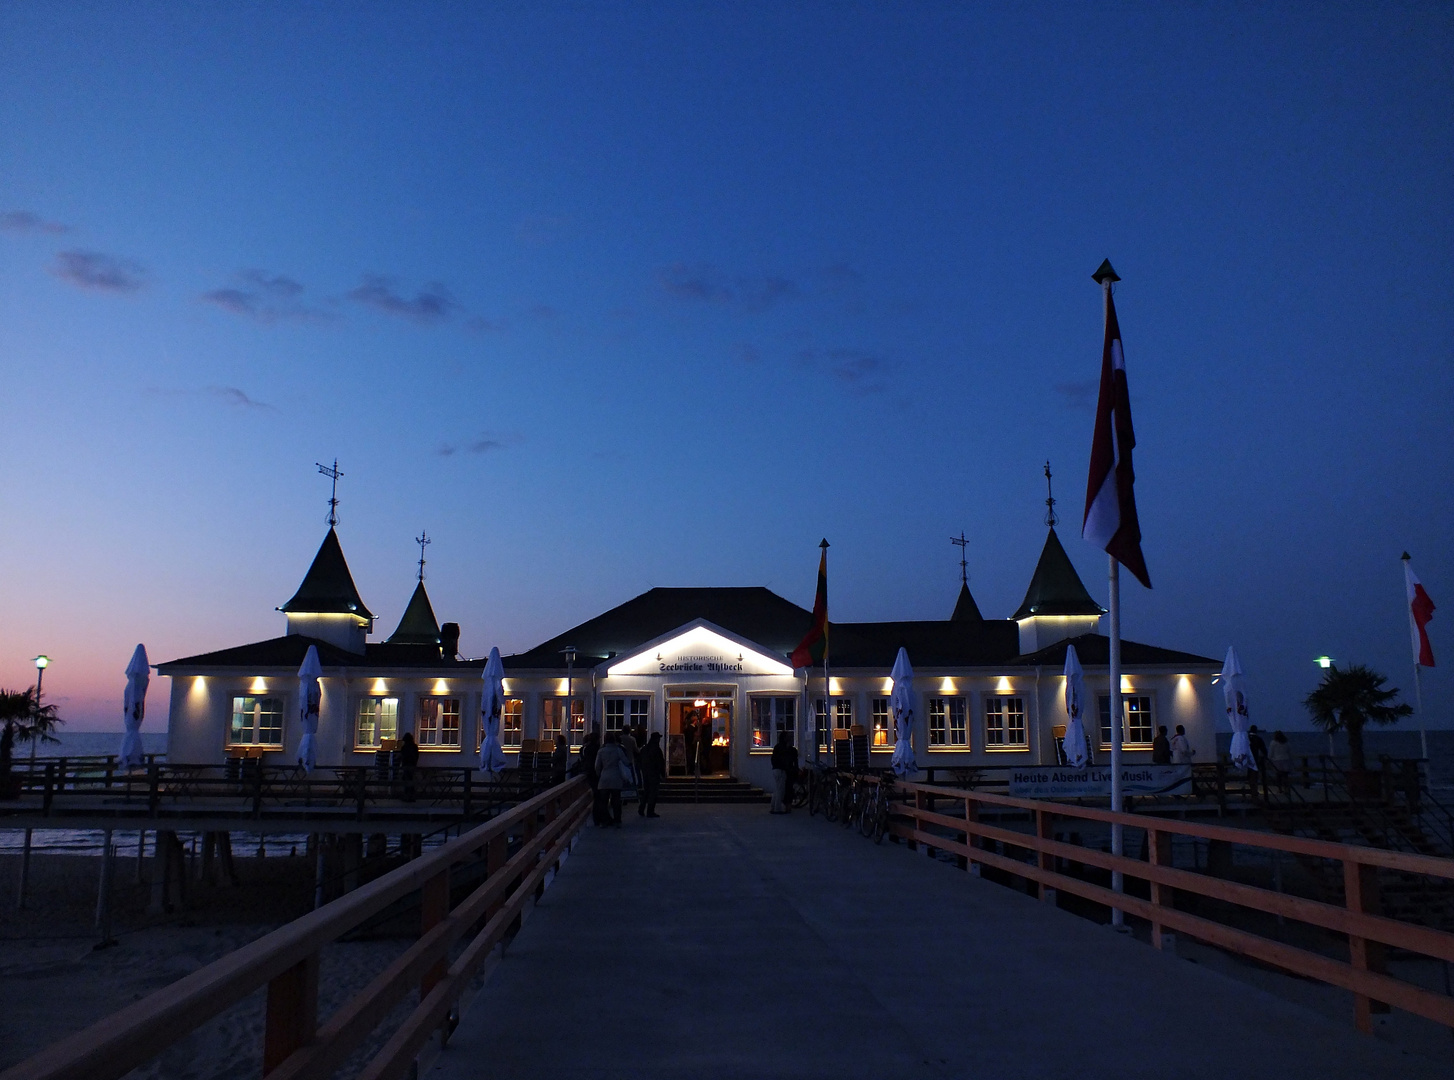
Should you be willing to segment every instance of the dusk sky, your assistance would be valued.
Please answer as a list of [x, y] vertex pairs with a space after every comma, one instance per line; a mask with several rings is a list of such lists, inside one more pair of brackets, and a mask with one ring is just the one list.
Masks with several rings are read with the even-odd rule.
[[[460, 622], [464, 653], [523, 650], [654, 585], [763, 585], [811, 607], [820, 537], [830, 539], [830, 616], [838, 621], [948, 618], [959, 583], [954, 534], [967, 533], [970, 585], [986, 617], [1008, 617], [1021, 601], [1045, 536], [1043, 462], [1052, 461], [1065, 544], [1091, 592], [1105, 603], [1106, 557], [1079, 537], [1103, 329], [1097, 264], [1112, 260], [1137, 434], [1137, 494], [1153, 591], [1124, 584], [1125, 637], [1219, 657], [1234, 643], [1248, 669], [1255, 723], [1299, 727], [1318, 654], [1374, 665], [1411, 693], [1412, 662], [1399, 556], [1406, 548], [1439, 609], [1430, 630], [1440, 667], [1423, 681], [1431, 719], [1454, 720], [1454, 460], [1454, 6], [1430, 5], [685, 4], [129, 5], [13, 3], [0, 7], [0, 353], [9, 395], [0, 440], [0, 686], [28, 685], [36, 652], [53, 657], [45, 688], [75, 729], [119, 728], [124, 665], [139, 640], [156, 662], [282, 634], [281, 614], [326, 531], [328, 486], [314, 462], [340, 460], [340, 536], [362, 596], [390, 634], [412, 590], [420, 529], [430, 533], [428, 584], [439, 619]], [[168, 684], [154, 678], [146, 731], [164, 726]]]

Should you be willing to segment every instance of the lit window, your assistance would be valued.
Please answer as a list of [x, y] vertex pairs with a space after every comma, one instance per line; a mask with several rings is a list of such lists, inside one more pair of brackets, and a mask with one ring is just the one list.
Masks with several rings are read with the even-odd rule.
[[[847, 729], [853, 725], [854, 719], [853, 699], [846, 697], [833, 698], [834, 728]], [[826, 750], [830, 748], [831, 733], [827, 730], [828, 726], [824, 721], [825, 714], [824, 699], [816, 698], [814, 704], [819, 749]]]
[[651, 699], [646, 697], [609, 697], [604, 699], [605, 731], [620, 731], [627, 727], [646, 726], [649, 716]]
[[391, 697], [371, 697], [361, 698], [358, 709], [355, 744], [357, 748], [378, 748], [382, 740], [397, 740], [398, 699]]
[[504, 748], [520, 748], [523, 740], [524, 700], [517, 698], [507, 698], [502, 711], [501, 724], [501, 743]]
[[751, 702], [751, 746], [755, 749], [769, 749], [775, 746], [777, 739], [785, 732], [795, 740], [797, 698], [792, 697], [752, 697]]
[[419, 714], [416, 737], [417, 744], [421, 747], [459, 748], [460, 744], [460, 699], [441, 697], [421, 697], [419, 701]]
[[1015, 696], [988, 696], [984, 700], [985, 744], [987, 749], [1004, 748], [1023, 748], [1028, 746], [1026, 717], [1023, 698]]
[[281, 697], [248, 697], [233, 697], [232, 720], [229, 735], [230, 745], [282, 746], [283, 702]]
[[[542, 728], [542, 737], [552, 744], [557, 736], [562, 734], [562, 721], [565, 716], [565, 708], [566, 698], [548, 698], [543, 701]], [[585, 726], [585, 713], [584, 700], [574, 697], [571, 701], [571, 716], [570, 731], [566, 732], [569, 745], [578, 746], [583, 743]]]
[[936, 697], [929, 699], [929, 716], [928, 741], [930, 749], [968, 749], [967, 724], [967, 708], [965, 699], [961, 697]]
[[[1152, 743], [1154, 728], [1154, 717], [1153, 700], [1152, 696], [1122, 694], [1124, 720], [1122, 735], [1123, 746], [1148, 746]], [[1111, 745], [1110, 701], [1109, 694], [1099, 697], [1099, 711], [1101, 746], [1105, 748]]]
[[875, 697], [871, 702], [872, 737], [871, 746], [875, 749], [892, 749], [895, 739], [892, 722], [892, 709], [890, 699], [885, 697]]

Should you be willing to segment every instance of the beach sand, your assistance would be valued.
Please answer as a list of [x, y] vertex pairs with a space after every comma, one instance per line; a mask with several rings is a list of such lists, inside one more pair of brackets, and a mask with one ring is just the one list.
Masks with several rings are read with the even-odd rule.
[[[112, 905], [114, 946], [98, 950], [94, 920], [101, 859], [93, 857], [42, 855], [32, 857], [28, 911], [18, 913], [13, 906], [20, 858], [0, 857], [0, 1018], [0, 1068], [7, 1067], [307, 912], [312, 905], [312, 875], [308, 858], [237, 859], [240, 887], [192, 882], [189, 910], [168, 915], [147, 914], [151, 888], [136, 883], [135, 859], [118, 858]], [[132, 1076], [186, 1080], [260, 1076], [264, 991], [259, 992], [187, 1036]], [[321, 957], [319, 1014], [324, 1018], [410, 945], [411, 937], [383, 937], [331, 944]], [[380, 1046], [417, 998], [411, 995], [339, 1075], [352, 1075], [369, 1050]]]

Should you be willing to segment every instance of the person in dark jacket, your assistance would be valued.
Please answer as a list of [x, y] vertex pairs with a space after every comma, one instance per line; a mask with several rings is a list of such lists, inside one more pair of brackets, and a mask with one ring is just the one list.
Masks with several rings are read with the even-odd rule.
[[772, 752], [771, 763], [774, 779], [774, 789], [770, 814], [785, 814], [790, 812], [790, 797], [791, 785], [797, 766], [797, 756], [790, 731], [782, 731]]
[[666, 774], [666, 762], [661, 745], [661, 732], [652, 732], [644, 749], [639, 752], [638, 763], [643, 789], [638, 798], [638, 813], [643, 816], [653, 818], [660, 817], [656, 812], [657, 800], [662, 780]]
[[566, 779], [569, 755], [569, 748], [564, 735], [558, 734], [555, 740], [555, 745], [551, 757], [552, 785], [563, 783]]
[[1151, 752], [1152, 765], [1168, 765], [1172, 763], [1172, 757], [1171, 746], [1166, 726], [1160, 726], [1152, 743]]
[[586, 776], [592, 793], [593, 805], [597, 807], [593, 812], [593, 822], [597, 825], [602, 824], [599, 808], [599, 802], [596, 798], [598, 791], [598, 777], [595, 766], [597, 756], [601, 746], [601, 734], [599, 725], [595, 725], [580, 749], [580, 761], [582, 773]]
[[418, 762], [420, 751], [411, 732], [406, 732], [400, 741], [398, 750], [401, 769], [401, 776], [404, 786], [404, 801], [415, 801], [415, 774]]

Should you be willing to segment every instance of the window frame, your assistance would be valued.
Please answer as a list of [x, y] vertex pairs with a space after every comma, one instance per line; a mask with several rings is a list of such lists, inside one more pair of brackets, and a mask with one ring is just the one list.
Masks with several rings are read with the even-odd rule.
[[[1150, 750], [1153, 742], [1159, 713], [1155, 692], [1122, 691], [1121, 699], [1123, 704], [1122, 731], [1122, 748], [1137, 751]], [[1133, 700], [1144, 701], [1149, 705], [1146, 711], [1148, 719], [1146, 728], [1148, 735], [1145, 741], [1132, 741], [1130, 737], [1131, 728], [1128, 702]], [[1103, 750], [1110, 750], [1110, 726], [1108, 722], [1110, 710], [1110, 694], [1097, 695], [1098, 717], [1098, 737], [1103, 740], [1098, 746]]]
[[[1029, 750], [1029, 720], [1025, 695], [1016, 693], [987, 693], [982, 696], [981, 708], [984, 737], [983, 748], [986, 752], [1023, 752]], [[1021, 741], [1008, 742], [1010, 729], [1007, 722], [1000, 728], [1004, 741], [995, 742], [991, 737], [991, 716], [997, 714], [1007, 719], [1017, 713], [1008, 709], [1002, 712], [991, 708], [992, 703], [1017, 702], [1020, 722]]]
[[[891, 698], [887, 695], [870, 697], [869, 722], [868, 730], [870, 737], [870, 752], [892, 752], [896, 744]], [[877, 742], [877, 735], [882, 729], [886, 740], [881, 744]], [[884, 720], [884, 725], [881, 729], [878, 723], [881, 716]]]
[[[749, 724], [748, 729], [748, 750], [750, 754], [771, 755], [779, 736], [784, 729], [791, 732], [796, 747], [796, 733], [798, 695], [785, 693], [749, 694], [748, 703]], [[761, 708], [764, 704], [768, 707], [767, 718], [768, 723], [767, 734], [768, 742], [760, 745], [756, 740], [760, 730]]]
[[[932, 753], [959, 753], [970, 752], [973, 746], [970, 737], [970, 711], [968, 697], [962, 694], [941, 694], [930, 696], [926, 703], [926, 742], [928, 751]], [[963, 711], [961, 722], [957, 725], [953, 724], [952, 704], [945, 708], [943, 730], [946, 735], [957, 732], [962, 734], [964, 740], [959, 743], [948, 741], [934, 742], [935, 707], [936, 703], [957, 703]]]
[[[260, 693], [236, 695], [232, 696], [232, 706], [226, 732], [226, 748], [256, 748], [267, 750], [283, 750], [286, 734], [287, 698], [283, 695]], [[278, 738], [276, 742], [259, 741], [258, 736], [263, 729], [260, 724], [262, 713], [260, 703], [275, 700], [278, 704], [276, 713]], [[253, 702], [252, 714], [251, 741], [238, 741], [234, 736], [237, 716], [244, 715], [237, 704], [245, 701]]]
[[[389, 737], [396, 741], [400, 738], [399, 727], [399, 697], [394, 694], [366, 694], [359, 698], [354, 713], [353, 749], [357, 752], [371, 753], [381, 749], [383, 736], [381, 732], [382, 725], [379, 719], [378, 704], [390, 701], [394, 702], [393, 735]], [[372, 742], [364, 742], [360, 738], [364, 706], [368, 703], [375, 703], [375, 712], [373, 723], [375, 734]]]
[[560, 727], [550, 727], [551, 711], [557, 712], [557, 719], [564, 710], [560, 704], [569, 700], [571, 704], [569, 714], [570, 730], [565, 732], [568, 746], [573, 749], [582, 745], [585, 735], [585, 699], [578, 696], [567, 697], [559, 694], [544, 696], [541, 701], [540, 726], [540, 737], [547, 741], [547, 745], [554, 745], [555, 735], [563, 733]]
[[[445, 694], [435, 695], [419, 695], [416, 706], [415, 741], [421, 752], [458, 752], [463, 749], [462, 730], [463, 697]], [[426, 741], [425, 707], [432, 703], [441, 703], [434, 719], [438, 737], [437, 741]], [[444, 723], [450, 715], [449, 709], [444, 708], [444, 703], [454, 703], [452, 730]], [[453, 730], [454, 742], [444, 742], [444, 735]]]
[[[646, 694], [617, 693], [603, 696], [603, 732], [622, 731], [627, 727], [633, 727], [639, 722], [649, 727], [651, 696]], [[612, 705], [619, 705], [621, 726], [611, 727]], [[638, 709], [641, 704], [646, 707]]]

